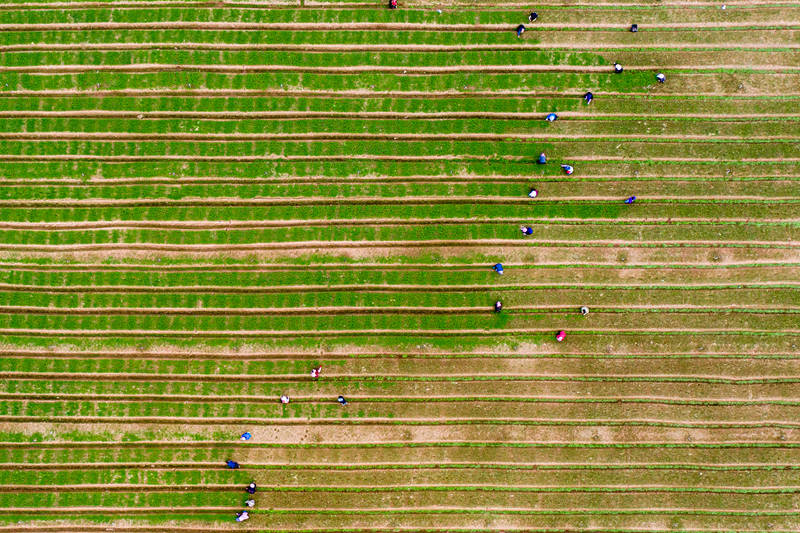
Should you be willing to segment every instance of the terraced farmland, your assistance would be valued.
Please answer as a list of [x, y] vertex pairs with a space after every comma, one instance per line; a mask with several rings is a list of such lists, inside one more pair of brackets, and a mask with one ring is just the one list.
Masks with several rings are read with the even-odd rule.
[[[408, 0], [395, 10], [373, 1], [8, 0], [0, 12], [0, 533], [289, 531], [382, 533], [798, 531], [800, 518], [800, 3], [753, 1], [539, 2], [535, 5], [460, 0], [440, 5]], [[259, 484], [250, 521], [236, 524], [250, 480]], [[533, 6], [540, 19], [526, 22]]]

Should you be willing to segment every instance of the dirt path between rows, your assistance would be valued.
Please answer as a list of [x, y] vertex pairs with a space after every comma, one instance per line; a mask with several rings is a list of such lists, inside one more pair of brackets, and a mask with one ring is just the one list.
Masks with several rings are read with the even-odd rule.
[[739, 248], [800, 249], [800, 242], [788, 241], [708, 241], [702, 240], [680, 241], [642, 241], [602, 240], [577, 242], [573, 241], [531, 241], [507, 239], [477, 239], [473, 240], [372, 241], [312, 241], [272, 242], [245, 244], [190, 244], [128, 243], [114, 243], [51, 245], [0, 244], [0, 251], [8, 251], [17, 253], [34, 252], [51, 254], [56, 253], [105, 251], [126, 252], [173, 252], [196, 253], [278, 251], [303, 250], [376, 249], [392, 249], [395, 253], [410, 248], [473, 248], [482, 247], [529, 248], [556, 247], [579, 248], [712, 248], [716, 250], [727, 248]]
[[407, 219], [392, 218], [382, 219], [312, 219], [290, 220], [236, 221], [118, 221], [96, 222], [0, 222], [0, 229], [28, 231], [124, 230], [131, 229], [176, 230], [253, 229], [284, 227], [311, 226], [407, 226], [489, 224], [503, 224], [536, 223], [537, 227], [548, 226], [569, 226], [573, 225], [588, 226], [598, 225], [669, 226], [680, 224], [710, 225], [733, 224], [744, 226], [755, 225], [763, 226], [770, 225], [787, 226], [794, 225], [800, 218], [770, 219], [756, 217], [740, 218], [717, 217], [701, 219], [689, 219], [685, 218], [599, 219], [592, 218], [578, 219], [546, 217], [492, 218], [474, 217], [475, 218]]
[[[49, 90], [18, 90], [0, 91], [0, 99], [18, 97], [53, 98], [76, 97], [170, 97], [174, 96], [187, 97], [270, 97], [301, 98], [406, 99], [457, 99], [472, 98], [495, 99], [567, 98], [572, 97], [579, 98], [583, 96], [584, 92], [571, 92], [568, 88], [563, 92], [522, 90], [518, 91], [389, 91], [345, 90], [337, 91], [292, 89], [288, 88], [280, 90], [262, 89], [222, 89], [155, 88], [151, 89], [120, 89], [116, 90], [100, 89], [91, 90], [73, 89]], [[670, 92], [670, 98], [682, 97], [695, 99], [701, 97], [726, 95], [735, 100], [761, 100], [765, 98], [792, 98], [800, 96], [800, 92], [762, 93], [755, 95], [745, 95], [734, 93]], [[654, 95], [648, 91], [621, 92], [594, 90], [595, 96], [625, 98], [652, 98]]]
[[[63, 307], [41, 306], [10, 306], [0, 305], [0, 314], [89, 315], [155, 315], [226, 316], [299, 316], [370, 315], [374, 314], [439, 315], [487, 314], [487, 306], [453, 307], [413, 307], [407, 306], [385, 307], [357, 306], [317, 307], [249, 308], [228, 307], [224, 308], [174, 307]], [[592, 315], [619, 314], [641, 311], [653, 312], [668, 311], [671, 315], [686, 314], [729, 314], [733, 312], [766, 313], [774, 314], [781, 313], [789, 314], [800, 310], [800, 306], [774, 306], [752, 305], [718, 306], [698, 306], [686, 304], [664, 305], [611, 306], [593, 310]], [[543, 314], [575, 314], [575, 306], [535, 306], [517, 305], [509, 312], [529, 312]]]
[[672, 135], [668, 134], [619, 134], [613, 133], [601, 134], [559, 134], [491, 133], [456, 133], [434, 134], [396, 133], [347, 133], [343, 132], [309, 133], [216, 134], [206, 133], [153, 133], [48, 131], [46, 132], [0, 132], [0, 139], [15, 140], [82, 140], [112, 142], [119, 141], [180, 141], [203, 142], [292, 141], [386, 140], [391, 141], [504, 141], [512, 140], [569, 141], [586, 142], [590, 141], [611, 142], [623, 140], [658, 142], [671, 141], [683, 143], [694, 141], [721, 143], [725, 142], [740, 143], [759, 141], [767, 141], [774, 143], [785, 141], [800, 141], [800, 136], [788, 135], [763, 136], [746, 134], [733, 136], [709, 134], [700, 135], [696, 134]]
[[[362, 196], [338, 197], [305, 196], [301, 197], [256, 197], [252, 198], [218, 197], [181, 199], [161, 198], [98, 198], [78, 199], [74, 198], [34, 199], [0, 199], [0, 207], [25, 208], [67, 207], [71, 208], [90, 207], [156, 207], [239, 206], [246, 207], [268, 205], [291, 206], [350, 205], [435, 205], [439, 204], [478, 205], [518, 205], [586, 203], [610, 200], [619, 203], [620, 197], [596, 196], [574, 196], [552, 200], [539, 200], [534, 202], [526, 196], [458, 196], [412, 196], [384, 197]], [[736, 195], [682, 196], [678, 197], [659, 195], [647, 197], [651, 205], [660, 202], [673, 205], [677, 199], [685, 202], [711, 203], [721, 200], [740, 203], [755, 203], [765, 205], [780, 203], [796, 204], [800, 202], [800, 196], [769, 197], [750, 195]], [[425, 218], [419, 221], [439, 221]]]

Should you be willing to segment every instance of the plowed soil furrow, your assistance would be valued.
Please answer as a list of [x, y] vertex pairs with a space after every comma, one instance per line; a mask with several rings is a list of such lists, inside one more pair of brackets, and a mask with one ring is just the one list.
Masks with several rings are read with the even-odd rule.
[[[252, 361], [273, 360], [328, 361], [344, 359], [375, 360], [399, 358], [425, 360], [444, 360], [453, 359], [476, 360], [485, 359], [495, 362], [500, 359], [546, 360], [555, 357], [551, 352], [503, 351], [487, 352], [483, 351], [457, 352], [431, 351], [427, 352], [386, 350], [385, 352], [361, 352], [354, 354], [336, 351], [332, 349], [316, 352], [304, 352], [226, 351], [212, 352], [199, 349], [191, 351], [168, 350], [152, 351], [145, 350], [133, 351], [122, 349], [113, 352], [100, 350], [88, 352], [83, 350], [65, 351], [54, 349], [50, 351], [15, 349], [0, 349], [0, 357], [7, 358], [74, 359], [91, 359], [106, 358], [159, 360], [213, 360]], [[672, 350], [669, 354], [657, 352], [630, 352], [625, 354], [582, 352], [569, 351], [557, 354], [559, 360], [584, 359], [608, 361], [618, 359], [641, 360], [695, 359], [702, 360], [722, 360], [763, 359], [764, 354], [756, 351], [745, 353], [712, 351], [708, 352]], [[800, 359], [800, 354], [768, 352], [769, 359], [788, 360]]]
[[[526, 196], [517, 197], [477, 195], [473, 197], [455, 196], [415, 196], [380, 198], [358, 196], [344, 197], [289, 197], [232, 198], [226, 197], [175, 199], [166, 198], [82, 199], [73, 198], [38, 200], [12, 200], [0, 199], [0, 207], [35, 208], [62, 207], [68, 208], [91, 207], [161, 207], [236, 206], [246, 207], [267, 205], [288, 206], [348, 205], [441, 205], [462, 204], [499, 205], [517, 205], [528, 206], [532, 204], [531, 199]], [[648, 197], [647, 202], [654, 205], [671, 204], [713, 203], [724, 199], [727, 203], [756, 204], [773, 204], [777, 203], [800, 204], [800, 196], [768, 197], [750, 195], [728, 196], [683, 196], [679, 198], [661, 195]], [[602, 201], [620, 203], [620, 197], [594, 196], [569, 197], [542, 201], [534, 205], [589, 204]]]
[[[159, 88], [148, 89], [119, 89], [111, 90], [99, 88], [95, 90], [69, 89], [53, 90], [9, 90], [0, 92], [0, 98], [23, 97], [42, 98], [85, 97], [141, 97], [146, 98], [163, 97], [263, 97], [319, 98], [400, 99], [494, 99], [498, 98], [511, 99], [582, 97], [584, 93], [567, 88], [562, 92], [547, 90], [530, 91], [526, 90], [512, 91], [508, 90], [486, 91], [472, 90], [468, 91], [460, 90], [422, 92], [418, 91], [343, 90], [308, 90], [289, 88], [285, 90], [263, 89], [213, 89], [191, 88]], [[800, 92], [760, 93], [756, 96], [744, 96], [734, 92], [728, 98], [735, 99], [765, 98], [769, 97], [794, 98], [800, 96]], [[650, 92], [622, 92], [597, 90], [592, 93], [598, 96], [644, 98], [650, 96]], [[669, 96], [678, 97], [698, 98], [724, 95], [724, 92], [671, 92]]]
[[[794, 494], [800, 492], [800, 487], [787, 486], [754, 488], [734, 486], [696, 487], [667, 485], [641, 486], [596, 486], [588, 487], [576, 486], [518, 485], [508, 486], [486, 485], [446, 485], [395, 485], [338, 487], [334, 486], [309, 486], [295, 487], [287, 486], [271, 488], [267, 492], [282, 493], [322, 493], [407, 492], [439, 492], [444, 490], [457, 492], [545, 493], [561, 493], [570, 492], [588, 494], [646, 494], [650, 493], [695, 494], [751, 494], [755, 495], [778, 494]], [[24, 485], [0, 485], [0, 493], [63, 492], [141, 492], [147, 493], [172, 492], [217, 492], [222, 491], [241, 492], [241, 484], [165, 485], [129, 484], [97, 485], [41, 485], [37, 487]]]
[[[54, 161], [91, 161], [112, 163], [151, 161], [238, 162], [295, 161], [312, 161], [316, 162], [331, 161], [383, 161], [406, 162], [467, 161], [479, 161], [532, 162], [532, 159], [513, 156], [445, 155], [430, 155], [408, 156], [363, 154], [343, 155], [315, 155], [311, 156], [268, 154], [257, 156], [241, 155], [237, 156], [177, 155], [149, 155], [145, 156], [127, 155], [59, 154], [26, 155], [0, 154], [0, 161], [19, 162]], [[653, 157], [646, 159], [633, 159], [629, 157], [605, 155], [597, 156], [576, 155], [570, 157], [570, 161], [643, 163], [647, 161], [665, 163], [719, 164], [770, 163], [789, 165], [800, 162], [800, 158], [754, 158], [732, 159], [709, 158]]]
[[111, 142], [120, 141], [158, 141], [233, 142], [273, 140], [278, 141], [330, 141], [353, 140], [414, 141], [480, 141], [545, 140], [566, 142], [636, 140], [647, 141], [653, 143], [674, 142], [689, 143], [695, 141], [721, 143], [741, 143], [747, 141], [762, 141], [779, 142], [800, 140], [800, 136], [761, 136], [755, 135], [739, 136], [686, 134], [682, 135], [610, 134], [584, 135], [507, 133], [503, 134], [467, 133], [420, 134], [414, 133], [311, 133], [217, 134], [161, 133], [145, 134], [116, 132], [112, 133], [90, 132], [20, 132], [6, 133], [0, 132], [0, 139], [44, 141], [49, 140], [85, 140]]
[[450, 426], [463, 424], [473, 426], [500, 426], [513, 425], [539, 427], [619, 427], [632, 428], [639, 427], [717, 429], [800, 429], [800, 423], [793, 420], [761, 420], [734, 422], [652, 419], [565, 419], [545, 418], [541, 419], [521, 418], [451, 418], [445, 419], [405, 418], [381, 418], [343, 419], [319, 418], [277, 418], [215, 417], [123, 416], [24, 416], [0, 415], [0, 423], [35, 423], [39, 422], [84, 424], [99, 423], [119, 423], [173, 425], [189, 424], [203, 426], [213, 426], [219, 424], [247, 424], [253, 427], [291, 425], [303, 425], [311, 423], [322, 426]]
[[[487, 308], [478, 306], [472, 307], [355, 307], [351, 306], [329, 307], [273, 308], [239, 308], [233, 307], [219, 308], [129, 307], [63, 308], [40, 306], [0, 306], [0, 314], [86, 315], [149, 315], [154, 314], [169, 315], [216, 316], [268, 316], [272, 315], [295, 316], [325, 316], [378, 314], [443, 315], [486, 314]], [[771, 307], [742, 305], [735, 308], [722, 307], [666, 305], [668, 306], [636, 306], [594, 309], [592, 314], [619, 314], [646, 310], [650, 312], [663, 311], [684, 314], [724, 314], [750, 312], [758, 314], [765, 313], [793, 313], [800, 312], [800, 306]], [[574, 314], [575, 306], [565, 305], [557, 307], [515, 306], [513, 312], [549, 313], [556, 314]]]
[[237, 230], [282, 227], [315, 226], [323, 227], [336, 226], [355, 227], [362, 226], [383, 227], [406, 226], [455, 225], [482, 224], [490, 225], [527, 223], [539, 226], [629, 226], [673, 226], [677, 224], [700, 226], [728, 225], [747, 226], [792, 226], [800, 223], [800, 218], [716, 217], [690, 219], [682, 217], [668, 218], [659, 217], [642, 219], [624, 218], [607, 219], [587, 218], [532, 217], [521, 216], [513, 218], [432, 218], [428, 219], [412, 218], [407, 219], [397, 218], [376, 219], [372, 218], [276, 220], [244, 221], [189, 221], [175, 220], [80, 222], [0, 222], [0, 229], [11, 230], [59, 232], [82, 231], [107, 231], [133, 229], [200, 231], [218, 229]]
[[[348, 395], [349, 401], [376, 403], [470, 403], [480, 402], [495, 403], [579, 404], [652, 405], [679, 406], [741, 406], [745, 407], [760, 406], [780, 406], [793, 407], [800, 406], [800, 399], [783, 398], [773, 399], [750, 399], [746, 400], [701, 398], [631, 397], [627, 396], [582, 398], [565, 396], [513, 396], [505, 395], [477, 397], [425, 396], [402, 397], [392, 396], [364, 397], [360, 395]], [[29, 400], [41, 403], [82, 400], [108, 403], [113, 402], [128, 403], [146, 401], [173, 403], [193, 402], [198, 403], [225, 403], [272, 404], [277, 403], [276, 397], [256, 396], [228, 396], [172, 394], [94, 394], [0, 393], [0, 400]], [[292, 404], [331, 404], [330, 395], [306, 396], [292, 395]]]
[[268, 242], [264, 243], [219, 245], [209, 244], [190, 245], [146, 243], [110, 243], [63, 245], [32, 245], [0, 244], [0, 251], [8, 251], [17, 253], [34, 252], [57, 254], [68, 252], [86, 252], [97, 251], [132, 252], [136, 251], [159, 252], [204, 253], [304, 250], [343, 250], [389, 248], [396, 252], [410, 248], [452, 248], [462, 249], [490, 246], [497, 248], [524, 248], [557, 247], [580, 248], [649, 248], [653, 247], [666, 248], [744, 248], [799, 249], [800, 244], [792, 241], [702, 241], [698, 240], [676, 241], [640, 241], [634, 242], [602, 240], [581, 242], [569, 241], [542, 241], [499, 239], [477, 239], [473, 240], [369, 241], [324, 241]]
[[[249, 286], [169, 285], [154, 286], [149, 285], [38, 285], [0, 283], [0, 291], [70, 293], [74, 292], [85, 293], [93, 292], [134, 293], [138, 292], [153, 293], [167, 292], [174, 293], [249, 293], [258, 294], [300, 292], [449, 292], [485, 292], [487, 285], [451, 285], [439, 284], [435, 285], [389, 284], [358, 284]], [[507, 284], [495, 283], [491, 285], [492, 290], [500, 291], [547, 289], [625, 290], [698, 290], [702, 289], [725, 290], [760, 289], [787, 290], [799, 288], [800, 282], [768, 281], [753, 283], [718, 282], [714, 283], [665, 283], [651, 284], [629, 283], [582, 284], [563, 282], [545, 283], [521, 283]]]

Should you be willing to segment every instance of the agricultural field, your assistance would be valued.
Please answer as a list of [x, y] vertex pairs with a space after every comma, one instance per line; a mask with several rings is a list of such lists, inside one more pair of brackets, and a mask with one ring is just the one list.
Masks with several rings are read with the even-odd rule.
[[[0, 12], [0, 533], [211, 533], [234, 530], [286, 533], [463, 533], [799, 531], [800, 521], [800, 3], [763, 0], [703, 1], [544, 0], [536, 3], [401, 0], [398, 10], [372, 0], [5, 0]], [[249, 522], [235, 523], [252, 480], [259, 486]]]

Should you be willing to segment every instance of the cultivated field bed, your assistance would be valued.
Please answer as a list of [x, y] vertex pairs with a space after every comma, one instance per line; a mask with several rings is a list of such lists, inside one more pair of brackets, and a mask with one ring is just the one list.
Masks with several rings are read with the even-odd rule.
[[[408, 533], [755, 531], [800, 530], [800, 44], [800, 5], [790, 2], [584, 2], [548, 0], [535, 5], [540, 20], [528, 24], [529, 4], [462, 0], [441, 6], [410, 0], [389, 11], [383, 1], [28, 0], [0, 5], [0, 533], [218, 533], [222, 531]], [[234, 523], [252, 480], [259, 485], [250, 522]]]

